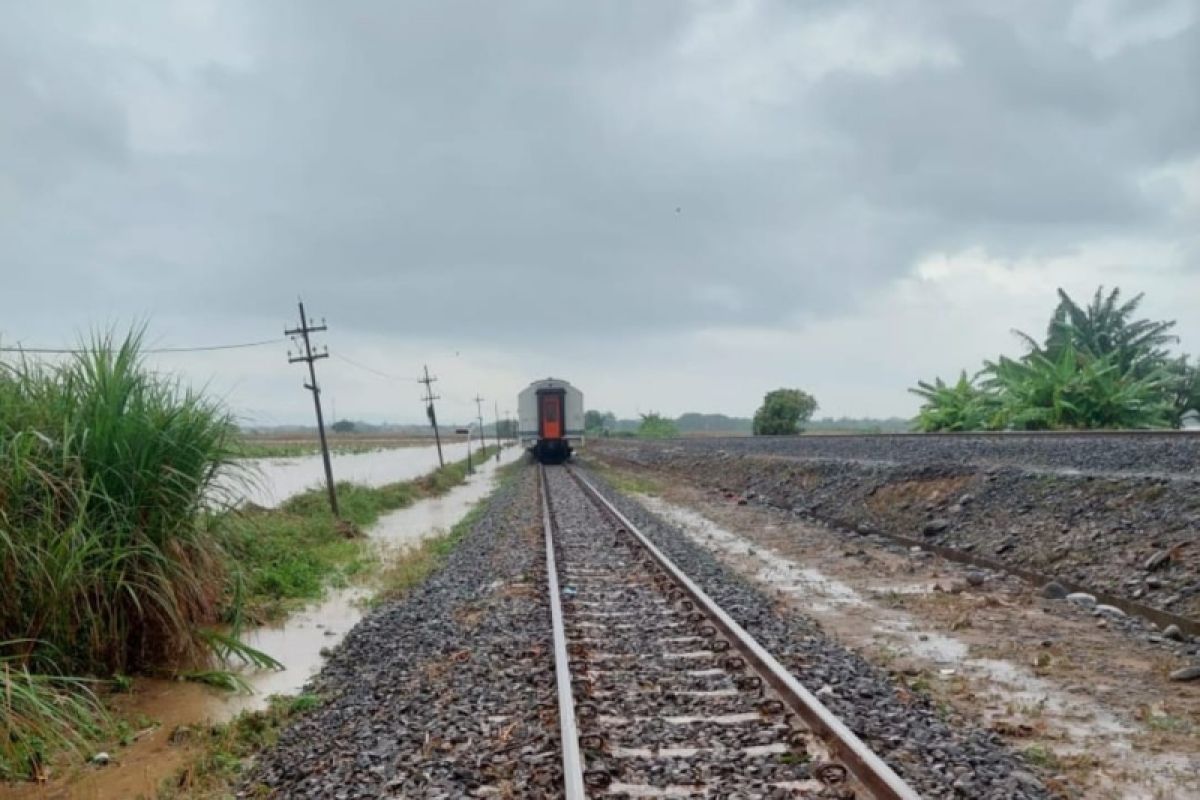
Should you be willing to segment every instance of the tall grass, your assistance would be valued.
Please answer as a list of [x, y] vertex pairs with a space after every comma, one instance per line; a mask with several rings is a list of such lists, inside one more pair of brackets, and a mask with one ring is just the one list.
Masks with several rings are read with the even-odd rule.
[[32, 673], [19, 657], [4, 654], [16, 650], [20, 642], [0, 642], [0, 781], [39, 776], [51, 753], [63, 750], [79, 750], [90, 739], [100, 734], [108, 723], [107, 715], [85, 680]]
[[0, 365], [0, 571], [5, 589], [0, 595], [0, 638], [27, 642], [21, 655], [33, 668], [55, 666], [73, 674], [112, 674], [194, 660], [206, 650], [200, 626], [215, 619], [224, 588], [222, 547], [202, 511], [219, 475], [230, 469], [234, 430], [231, 418], [215, 403], [146, 368], [139, 354], [141, 334], [133, 331], [118, 344], [109, 336], [95, 338], [78, 354], [57, 365], [21, 360]]

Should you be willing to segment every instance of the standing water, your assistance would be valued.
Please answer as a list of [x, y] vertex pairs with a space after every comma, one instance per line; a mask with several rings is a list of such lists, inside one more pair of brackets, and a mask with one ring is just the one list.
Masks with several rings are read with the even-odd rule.
[[[321, 651], [339, 643], [345, 635], [364, 615], [363, 602], [371, 593], [362, 587], [347, 587], [329, 591], [323, 600], [289, 617], [278, 625], [264, 626], [245, 633], [242, 638], [250, 646], [266, 653], [286, 665], [286, 670], [248, 670], [241, 675], [255, 693], [219, 697], [213, 708], [217, 718], [226, 719], [243, 710], [265, 707], [268, 695], [297, 693], [320, 668], [323, 660]], [[447, 493], [383, 515], [367, 532], [381, 562], [385, 563], [404, 550], [433, 535], [449, 531], [472, 507], [493, 489], [497, 466], [516, 460], [524, 454], [520, 448], [510, 448], [502, 452], [501, 461], [491, 458], [465, 483]]]
[[[279, 625], [265, 626], [244, 633], [243, 640], [285, 664], [285, 670], [245, 670], [241, 676], [252, 689], [253, 694], [230, 694], [197, 684], [147, 679], [138, 681], [138, 689], [120, 709], [126, 717], [142, 716], [157, 723], [138, 734], [133, 744], [113, 752], [113, 763], [103, 768], [82, 768], [77, 778], [0, 788], [0, 800], [121, 800], [138, 797], [153, 797], [161, 782], [183, 766], [190, 750], [172, 743], [175, 733], [229, 720], [239, 712], [264, 708], [270, 694], [296, 694], [322, 668], [322, 649], [334, 647], [364, 615], [363, 603], [370, 593], [359, 586], [330, 590], [324, 599], [293, 615]], [[449, 530], [494, 488], [497, 466], [519, 459], [525, 453], [516, 447], [503, 450], [499, 464], [493, 455], [469, 480], [441, 497], [426, 499], [382, 516], [367, 532], [382, 562], [429, 537]], [[430, 447], [425, 460], [373, 458], [385, 453], [371, 453], [342, 457], [360, 471], [352, 479], [377, 485], [422, 475], [438, 465], [436, 451]], [[306, 488], [313, 467], [319, 483], [321, 468], [319, 455], [313, 459], [267, 459], [263, 461], [312, 462], [301, 469], [268, 464], [263, 474], [280, 481], [270, 487], [275, 504], [293, 491]], [[447, 459], [465, 457], [465, 449], [451, 444], [447, 449]], [[335, 461], [335, 477], [350, 479], [351, 474], [338, 475]], [[410, 452], [418, 448], [405, 448], [390, 452]]]
[[[324, 475], [321, 455], [315, 454], [301, 457], [243, 459], [238, 462], [247, 470], [248, 485], [231, 490], [243, 500], [263, 507], [274, 508], [293, 494], [324, 485]], [[334, 479], [374, 487], [415, 478], [430, 472], [438, 467], [437, 447], [397, 447], [361, 453], [333, 454], [331, 458]], [[442, 446], [446, 463], [466, 459], [466, 443], [447, 443]], [[472, 452], [478, 447], [478, 442], [472, 442]]]

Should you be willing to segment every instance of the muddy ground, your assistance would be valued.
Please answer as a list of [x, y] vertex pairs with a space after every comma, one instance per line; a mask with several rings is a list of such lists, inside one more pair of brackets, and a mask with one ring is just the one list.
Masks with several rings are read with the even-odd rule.
[[663, 472], [610, 461], [607, 474], [618, 486], [642, 493], [644, 503], [757, 584], [776, 593], [780, 602], [819, 622], [830, 635], [888, 671], [901, 691], [926, 692], [940, 704], [947, 719], [990, 727], [1040, 769], [1049, 787], [1068, 798], [1200, 798], [1200, 684], [1170, 681], [1168, 674], [1191, 661], [1159, 635], [1156, 641], [1076, 603], [1042, 598], [1038, 587], [1003, 573], [982, 571], [909, 550], [881, 536], [850, 534], [765, 505], [739, 504], [740, 497]]

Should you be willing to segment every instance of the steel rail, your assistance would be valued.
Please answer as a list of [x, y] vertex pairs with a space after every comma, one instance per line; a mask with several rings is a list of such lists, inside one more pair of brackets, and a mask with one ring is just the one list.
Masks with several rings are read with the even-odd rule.
[[635, 538], [657, 564], [713, 622], [791, 709], [801, 717], [864, 786], [880, 800], [920, 800], [921, 796], [901, 778], [869, 748], [831, 711], [793, 677], [790, 672], [682, 571], [589, 481], [568, 467], [567, 471], [593, 500]]
[[539, 465], [539, 483], [541, 499], [549, 596], [551, 614], [562, 755], [564, 794], [566, 800], [584, 800], [586, 796], [583, 780], [583, 762], [579, 747], [579, 740], [570, 671], [553, 539], [553, 523], [549, 500], [549, 490], [544, 467]]

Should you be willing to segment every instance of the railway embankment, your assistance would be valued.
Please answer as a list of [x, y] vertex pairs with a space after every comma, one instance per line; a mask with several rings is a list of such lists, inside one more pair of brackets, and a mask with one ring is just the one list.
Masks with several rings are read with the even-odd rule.
[[[1193, 447], [1193, 437], [1184, 437], [1167, 458], [1157, 460], [1149, 438], [1083, 437], [1092, 452], [1109, 454], [1097, 462], [1098, 471], [1084, 471], [1072, 438], [1039, 439], [1027, 463], [1021, 464], [1016, 439], [1001, 439], [1005, 458], [996, 458], [995, 444], [963, 439], [965, 453], [952, 453], [953, 438], [943, 437], [926, 444], [904, 439], [889, 444], [884, 437], [841, 437], [847, 441], [812, 444], [768, 440], [756, 451], [754, 441], [600, 442], [588, 446], [592, 455], [674, 473], [694, 483], [723, 491], [731, 501], [769, 505], [846, 530], [848, 535], [880, 533], [962, 557], [1100, 595], [1170, 614], [1200, 626], [1200, 477], [1178, 447]], [[1171, 624], [1167, 618], [1159, 618], [1160, 628]]]
[[[241, 790], [246, 796], [311, 797], [562, 797], [562, 775], [550, 617], [534, 469], [515, 471], [488, 503], [455, 530], [440, 568], [398, 599], [375, 608], [338, 646], [309, 688], [316, 706], [292, 720], [277, 742], [259, 755], [242, 780]], [[1047, 798], [1037, 768], [1012, 752], [995, 734], [956, 718], [947, 721], [931, 702], [895, 688], [887, 675], [845, 650], [799, 614], [778, 615], [772, 597], [757, 590], [633, 502], [612, 494], [614, 501], [767, 648], [781, 656], [792, 671], [926, 797]], [[711, 754], [679, 755], [669, 772], [653, 755], [616, 751], [611, 755], [654, 770], [645, 780], [663, 789], [676, 785], [676, 774], [697, 774]], [[701, 720], [680, 720], [657, 731], [663, 745], [708, 743]], [[593, 526], [573, 513], [557, 519], [580, 537]], [[628, 735], [629, 723], [610, 719], [613, 737]], [[557, 513], [574, 509], [560, 493]], [[613, 689], [654, 691], [653, 684]], [[584, 588], [571, 584], [564, 588], [573, 597]]]

